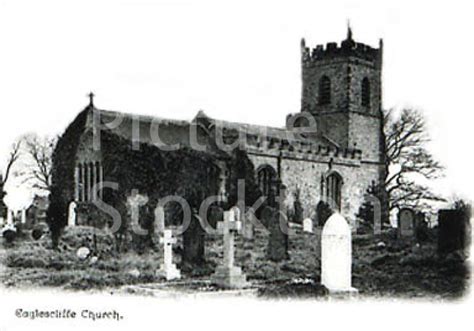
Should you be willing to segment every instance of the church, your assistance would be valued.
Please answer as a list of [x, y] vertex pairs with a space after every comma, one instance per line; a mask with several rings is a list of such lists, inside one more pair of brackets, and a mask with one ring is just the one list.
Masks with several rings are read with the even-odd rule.
[[303, 38], [301, 42], [301, 64], [302, 88], [300, 113], [287, 115], [285, 127], [270, 127], [217, 120], [209, 117], [201, 110], [192, 121], [173, 120], [95, 108], [92, 93], [90, 103], [67, 128], [65, 135], [75, 136], [66, 147], [62, 147], [63, 159], [68, 159], [71, 165], [53, 173], [56, 178], [67, 178], [71, 185], [61, 193], [67, 203], [90, 204], [100, 199], [102, 192], [93, 188], [111, 179], [104, 164], [104, 148], [96, 137], [102, 130], [134, 144], [152, 144], [164, 149], [180, 149], [184, 146], [190, 149], [206, 148], [206, 154], [212, 158], [216, 167], [208, 171], [209, 180], [217, 183], [217, 194], [225, 201], [229, 173], [225, 161], [227, 151], [221, 147], [223, 142], [226, 146], [237, 143], [244, 150], [254, 169], [255, 181], [264, 197], [270, 195], [277, 181], [286, 187], [284, 205], [290, 213], [297, 199], [302, 208], [302, 217], [314, 219], [318, 203], [323, 201], [339, 212], [354, 225], [357, 213], [370, 186], [385, 179], [382, 103], [382, 66], [383, 44], [381, 39], [377, 49], [355, 41], [349, 27], [346, 38], [339, 44], [332, 42], [314, 47], [307, 46]]

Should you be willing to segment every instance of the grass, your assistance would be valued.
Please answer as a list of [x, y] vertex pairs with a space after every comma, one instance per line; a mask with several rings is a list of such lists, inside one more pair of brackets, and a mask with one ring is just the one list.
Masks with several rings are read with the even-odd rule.
[[[105, 233], [98, 235], [95, 242], [90, 240], [91, 229], [80, 228], [66, 234], [58, 251], [52, 250], [48, 239], [44, 238], [38, 241], [27, 240], [18, 242], [6, 250], [6, 257], [4, 263], [8, 267], [0, 279], [3, 284], [10, 287], [46, 286], [77, 290], [116, 288], [124, 285], [161, 282], [155, 275], [163, 259], [161, 250], [151, 250], [145, 254], [130, 253], [119, 255], [114, 253], [110, 237]], [[357, 288], [362, 296], [375, 297], [417, 297], [443, 299], [459, 299], [466, 291], [470, 272], [461, 258], [439, 259], [435, 252], [435, 244], [430, 242], [418, 247], [410, 242], [397, 240], [392, 230], [378, 236], [366, 235], [356, 235], [353, 239], [353, 286]], [[320, 276], [320, 261], [319, 232], [313, 234], [303, 233], [300, 227], [292, 228], [289, 237], [289, 261], [271, 262], [266, 257], [268, 234], [265, 230], [256, 229], [253, 239], [244, 239], [238, 235], [236, 239], [236, 265], [241, 266], [247, 277], [258, 289], [261, 296], [270, 298], [301, 297], [319, 297], [328, 294], [319, 284]], [[220, 235], [206, 237], [206, 265], [195, 267], [180, 264], [180, 239], [176, 248], [175, 261], [181, 269], [184, 279], [209, 279], [217, 265], [221, 263], [223, 241]], [[94, 264], [90, 259], [81, 262], [75, 254], [76, 250], [83, 245], [91, 248], [98, 259]], [[385, 245], [378, 245], [381, 241]]]

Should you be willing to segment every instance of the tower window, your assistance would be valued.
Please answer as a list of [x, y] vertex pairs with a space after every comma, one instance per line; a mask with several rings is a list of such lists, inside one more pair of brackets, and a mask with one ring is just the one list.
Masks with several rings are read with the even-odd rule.
[[265, 165], [259, 169], [257, 173], [258, 181], [258, 185], [263, 195], [268, 198], [272, 195], [273, 191], [273, 186], [275, 185], [275, 181], [277, 178], [277, 174], [274, 168], [269, 165]]
[[368, 78], [366, 77], [362, 80], [361, 87], [361, 102], [362, 106], [370, 107], [370, 83]]
[[319, 84], [319, 104], [321, 105], [330, 104], [331, 100], [331, 82], [329, 78], [330, 77], [324, 76], [320, 79]]
[[341, 176], [337, 173], [331, 173], [326, 179], [326, 193], [327, 201], [332, 208], [337, 210], [341, 210], [341, 190], [343, 181]]

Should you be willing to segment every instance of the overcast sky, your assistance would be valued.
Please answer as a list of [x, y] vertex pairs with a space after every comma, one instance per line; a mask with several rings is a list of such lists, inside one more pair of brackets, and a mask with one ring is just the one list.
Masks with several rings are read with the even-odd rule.
[[346, 33], [346, 21], [350, 18], [355, 40], [377, 47], [379, 38], [384, 38], [384, 108], [413, 106], [424, 110], [428, 118], [433, 138], [432, 151], [448, 167], [446, 179], [439, 184], [445, 192], [455, 191], [467, 194], [472, 194], [472, 165], [466, 161], [472, 160], [472, 94], [473, 25], [468, 1], [423, 2], [403, 1], [234, 1], [113, 1], [0, 0], [0, 108], [2, 113], [0, 128], [0, 158], [3, 165], [10, 145], [18, 135], [31, 131], [46, 134], [59, 134], [87, 104], [86, 94], [91, 90], [96, 93], [96, 107], [180, 119], [192, 119], [200, 108], [215, 118], [283, 127], [286, 114], [300, 110], [300, 39], [305, 36], [308, 46], [342, 40]]

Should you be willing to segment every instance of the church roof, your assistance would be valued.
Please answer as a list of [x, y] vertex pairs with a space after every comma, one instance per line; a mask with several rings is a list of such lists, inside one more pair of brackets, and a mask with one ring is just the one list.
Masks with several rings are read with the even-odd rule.
[[98, 109], [92, 106], [94, 110], [99, 112], [101, 128], [128, 140], [135, 140], [139, 137], [139, 143], [156, 144], [158, 142], [162, 142], [168, 145], [178, 144], [181, 146], [186, 146], [191, 147], [191, 126], [196, 124], [198, 143], [202, 145], [206, 145], [211, 153], [222, 156], [225, 155], [223, 151], [218, 150], [215, 143], [210, 143], [210, 138], [214, 137], [211, 132], [217, 127], [221, 127], [225, 135], [240, 132], [259, 138], [280, 141], [294, 141], [296, 140], [309, 145], [314, 145], [338, 147], [337, 144], [321, 134], [307, 138], [300, 137], [296, 138], [291, 132], [285, 128], [274, 127], [244, 123], [233, 122], [214, 119], [206, 115], [203, 111], [199, 111], [195, 118], [191, 121], [169, 119], [152, 116], [134, 114], [125, 112]]
[[[294, 140], [294, 135], [290, 135], [291, 131], [286, 128], [279, 127], [275, 127], [228, 121], [214, 119], [208, 116], [201, 110], [196, 116], [193, 121], [203, 123], [207, 128], [209, 130], [216, 126], [220, 126], [224, 129], [239, 131], [241, 131], [249, 135], [253, 135], [259, 137], [264, 137], [273, 138], [279, 140]], [[309, 138], [298, 138], [296, 140], [317, 145], [332, 146], [338, 147], [338, 144], [327, 137], [320, 134]]]

